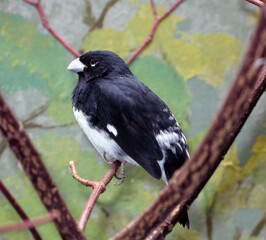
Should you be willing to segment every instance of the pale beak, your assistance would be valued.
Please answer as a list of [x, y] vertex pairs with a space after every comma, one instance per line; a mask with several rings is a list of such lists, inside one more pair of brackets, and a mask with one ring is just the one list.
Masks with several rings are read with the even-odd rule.
[[67, 69], [71, 71], [76, 73], [83, 72], [83, 71], [86, 66], [78, 59], [80, 58], [78, 58], [74, 59], [68, 66]]

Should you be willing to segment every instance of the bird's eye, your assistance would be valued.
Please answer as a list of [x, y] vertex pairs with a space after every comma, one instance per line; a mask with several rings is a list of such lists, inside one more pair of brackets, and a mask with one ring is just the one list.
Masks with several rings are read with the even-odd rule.
[[98, 63], [98, 61], [94, 59], [93, 58], [90, 62], [90, 66], [93, 67], [95, 67]]

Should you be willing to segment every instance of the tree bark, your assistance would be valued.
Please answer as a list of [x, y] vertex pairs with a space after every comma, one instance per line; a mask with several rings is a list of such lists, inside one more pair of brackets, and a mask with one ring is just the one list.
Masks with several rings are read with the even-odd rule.
[[53, 210], [58, 213], [59, 216], [54, 222], [62, 238], [68, 240], [75, 240], [73, 239], [82, 240], [87, 238], [85, 236], [78, 227], [76, 222], [63, 199], [54, 181], [44, 165], [39, 154], [24, 130], [22, 123], [17, 120], [0, 94], [0, 131], [21, 164], [23, 168], [36, 190], [41, 200], [49, 212]]

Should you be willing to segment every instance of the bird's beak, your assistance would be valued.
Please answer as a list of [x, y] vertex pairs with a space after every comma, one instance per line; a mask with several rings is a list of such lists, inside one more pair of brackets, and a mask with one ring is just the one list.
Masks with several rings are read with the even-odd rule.
[[71, 71], [76, 73], [83, 72], [83, 71], [86, 66], [78, 59], [80, 58], [77, 58], [71, 62], [68, 66], [67, 69]]

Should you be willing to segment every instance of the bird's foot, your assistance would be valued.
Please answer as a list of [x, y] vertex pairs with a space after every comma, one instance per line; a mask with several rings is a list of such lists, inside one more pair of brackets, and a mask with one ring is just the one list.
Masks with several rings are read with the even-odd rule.
[[113, 184], [116, 186], [118, 186], [122, 184], [123, 183], [126, 176], [125, 175], [125, 166], [126, 162], [121, 162], [120, 171], [119, 175], [118, 177], [115, 173], [115, 178], [121, 180], [118, 182]]

